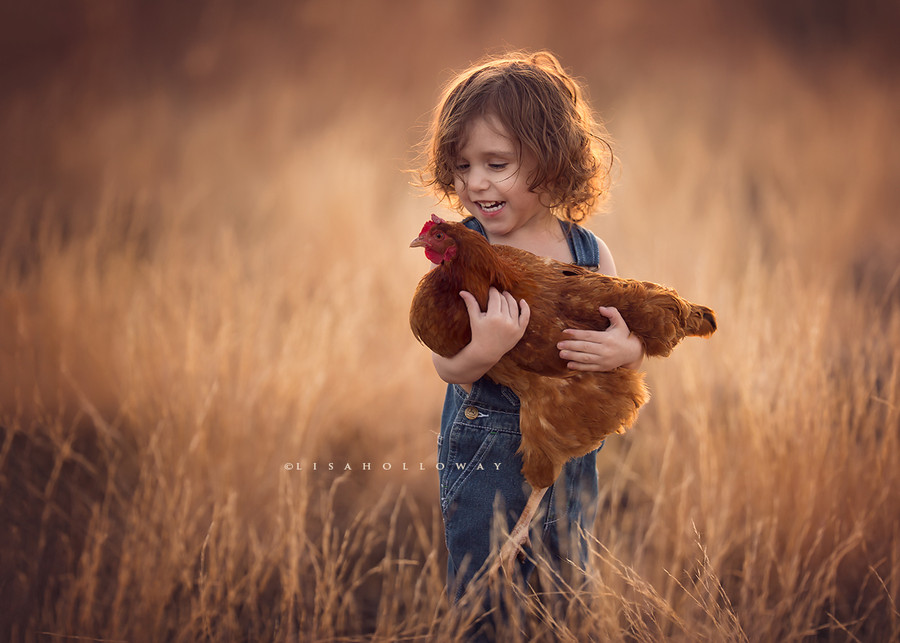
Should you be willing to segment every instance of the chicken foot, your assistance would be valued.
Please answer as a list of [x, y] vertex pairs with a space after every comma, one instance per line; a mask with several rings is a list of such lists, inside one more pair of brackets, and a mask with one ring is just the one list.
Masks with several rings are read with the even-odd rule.
[[531, 545], [529, 536], [530, 526], [540, 503], [548, 488], [534, 488], [517, 522], [510, 533], [509, 538], [502, 547], [498, 555], [498, 564], [507, 575], [511, 574], [516, 558], [524, 559], [523, 545]]

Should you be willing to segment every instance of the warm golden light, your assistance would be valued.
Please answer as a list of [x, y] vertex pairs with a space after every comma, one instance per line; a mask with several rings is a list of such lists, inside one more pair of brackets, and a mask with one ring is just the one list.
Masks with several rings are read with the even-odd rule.
[[595, 573], [560, 605], [538, 594], [513, 595], [528, 616], [505, 640], [832, 640], [900, 639], [900, 216], [896, 62], [886, 16], [793, 10], [771, 1], [729, 16], [701, 3], [686, 10], [631, 3], [529, 2], [496, 10], [474, 0], [442, 3], [136, 3], [67, 3], [63, 9], [18, 8], [0, 29], [6, 49], [0, 122], [0, 560], [0, 638], [31, 641], [62, 637], [111, 640], [452, 640], [469, 614], [447, 606], [434, 449], [443, 387], [407, 326], [410, 297], [428, 262], [407, 245], [431, 211], [454, 217], [410, 186], [417, 143], [448, 72], [504, 48], [549, 48], [584, 82], [614, 141], [619, 167], [607, 210], [587, 223], [612, 249], [621, 275], [664, 283], [718, 311], [719, 331], [708, 341], [687, 343], [669, 360], [645, 363], [652, 399], [628, 435], [611, 437], [599, 458], [602, 507], [593, 540]]

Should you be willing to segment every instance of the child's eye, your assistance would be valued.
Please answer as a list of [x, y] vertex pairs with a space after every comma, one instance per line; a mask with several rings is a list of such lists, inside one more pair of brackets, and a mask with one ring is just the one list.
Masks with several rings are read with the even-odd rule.
[[491, 169], [498, 170], [502, 170], [506, 168], [508, 164], [506, 163], [492, 163], [488, 165]]
[[465, 171], [469, 169], [469, 164], [467, 163], [458, 163], [456, 166], [456, 170], [461, 172]]

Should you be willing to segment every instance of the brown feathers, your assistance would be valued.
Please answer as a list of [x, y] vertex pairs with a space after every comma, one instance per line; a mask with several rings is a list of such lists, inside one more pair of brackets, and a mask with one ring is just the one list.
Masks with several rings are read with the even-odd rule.
[[421, 279], [411, 304], [410, 323], [414, 335], [435, 353], [451, 358], [471, 341], [467, 310], [458, 292], [470, 291], [485, 311], [490, 287], [508, 291], [518, 300], [525, 299], [532, 312], [524, 337], [486, 375], [513, 390], [520, 399], [521, 454], [523, 458], [523, 474], [534, 488], [547, 487], [555, 480], [566, 461], [595, 450], [607, 435], [630, 428], [648, 395], [641, 372], [623, 368], [608, 372], [570, 371], [556, 346], [566, 328], [604, 330], [609, 321], [598, 312], [599, 306], [617, 307], [631, 332], [642, 341], [647, 356], [667, 356], [685, 336], [708, 336], [717, 329], [713, 310], [681, 299], [675, 291], [652, 283], [604, 276], [580, 267], [543, 258], [509, 246], [492, 246], [481, 235], [458, 223], [434, 222], [412, 243], [442, 262]]

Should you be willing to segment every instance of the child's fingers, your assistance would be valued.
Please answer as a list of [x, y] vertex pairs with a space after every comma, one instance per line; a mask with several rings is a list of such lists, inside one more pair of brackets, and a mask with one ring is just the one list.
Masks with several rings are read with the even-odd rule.
[[589, 372], [587, 371], [596, 372], [600, 372], [613, 370], [609, 368], [606, 368], [599, 364], [571, 361], [567, 363], [567, 367], [571, 370]]
[[573, 330], [565, 334], [571, 337], [556, 343], [560, 353], [560, 358], [566, 361], [569, 369], [583, 371], [602, 371], [609, 370], [615, 367], [611, 362], [610, 350], [601, 340], [604, 336], [604, 332], [594, 331]]
[[525, 328], [528, 324], [530, 320], [530, 308], [526, 301], [523, 298], [519, 303], [519, 323], [520, 327]]
[[505, 291], [502, 294], [495, 290], [494, 292], [498, 292], [498, 300], [497, 298], [500, 314], [504, 317], [511, 317], [511, 310], [509, 297], [509, 293]]
[[616, 366], [609, 363], [608, 359], [601, 355], [593, 353], [587, 353], [564, 350], [560, 352], [560, 358], [567, 362], [567, 367], [572, 370], [585, 371], [603, 371], [610, 370]]
[[589, 356], [597, 353], [598, 349], [598, 344], [591, 342], [571, 340], [559, 342], [556, 347], [561, 351], [565, 351], [573, 355], [577, 354]]
[[610, 323], [610, 327], [617, 326], [627, 326], [618, 309], [614, 307], [606, 307], [602, 306], [598, 309], [602, 316], [609, 318]]
[[598, 331], [579, 329], [563, 329], [564, 341], [577, 340], [584, 342], [599, 342], [602, 338], [602, 331]]
[[470, 319], [474, 318], [483, 313], [482, 312], [476, 298], [469, 291], [460, 291], [459, 296], [464, 300]]
[[487, 311], [488, 313], [494, 310], [498, 310], [498, 308], [502, 306], [502, 296], [496, 288], [490, 287], [488, 295], [488, 300]]
[[514, 296], [510, 293], [508, 291], [504, 291], [502, 295], [504, 300], [506, 304], [506, 311], [509, 316], [517, 319], [520, 314], [519, 308]]

